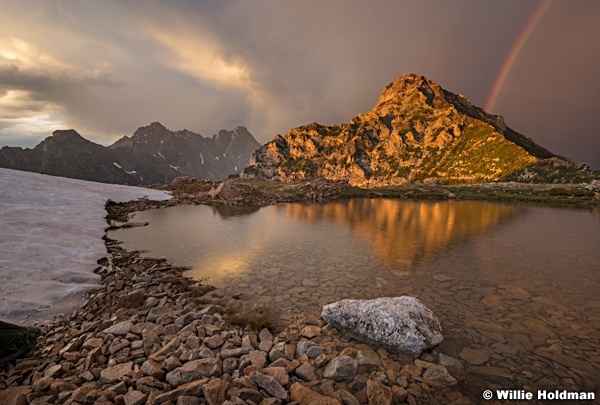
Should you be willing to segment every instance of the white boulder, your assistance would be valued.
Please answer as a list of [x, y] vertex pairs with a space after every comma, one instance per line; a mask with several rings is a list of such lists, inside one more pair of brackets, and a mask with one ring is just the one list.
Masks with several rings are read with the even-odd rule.
[[385, 297], [372, 300], [343, 300], [324, 306], [320, 317], [337, 329], [354, 337], [377, 347], [381, 347], [391, 352], [418, 356], [425, 350], [435, 347], [443, 340], [442, 331], [438, 318], [416, 298], [407, 296], [389, 298]]

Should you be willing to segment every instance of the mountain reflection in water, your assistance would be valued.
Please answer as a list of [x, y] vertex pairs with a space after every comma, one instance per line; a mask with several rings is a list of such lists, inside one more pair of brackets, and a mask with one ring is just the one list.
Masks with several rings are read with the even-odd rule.
[[320, 205], [292, 204], [281, 205], [276, 207], [288, 216], [310, 222], [326, 220], [346, 224], [352, 229], [353, 234], [368, 242], [377, 258], [393, 273], [399, 275], [404, 274], [410, 270], [416, 260], [426, 259], [450, 245], [470, 236], [483, 232], [516, 215], [524, 210], [517, 206], [471, 201], [452, 201], [428, 202], [402, 201], [383, 199], [356, 199]]
[[162, 256], [177, 264], [194, 267], [187, 275], [199, 279], [206, 279], [218, 285], [220, 280], [249, 272], [260, 274], [268, 267], [280, 267], [289, 271], [299, 271], [313, 267], [312, 260], [332, 265], [361, 263], [374, 278], [381, 270], [397, 276], [408, 274], [413, 271], [418, 261], [427, 260], [467, 238], [484, 232], [525, 211], [523, 206], [467, 201], [451, 201], [423, 202], [382, 199], [354, 199], [324, 204], [283, 204], [261, 208], [251, 207], [232, 207], [182, 206], [136, 213], [135, 221], [150, 222], [148, 227], [115, 231], [110, 236], [124, 242], [127, 249], [145, 249], [152, 256]]

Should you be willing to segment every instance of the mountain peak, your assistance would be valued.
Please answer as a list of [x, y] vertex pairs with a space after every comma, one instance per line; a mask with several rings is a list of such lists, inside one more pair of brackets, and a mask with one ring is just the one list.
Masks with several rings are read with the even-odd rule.
[[283, 180], [296, 180], [305, 178], [322, 177], [333, 180], [344, 179], [357, 186], [372, 186], [402, 184], [409, 181], [424, 181], [430, 179], [450, 183], [472, 183], [499, 180], [540, 160], [556, 156], [505, 125], [502, 117], [489, 114], [472, 104], [463, 96], [449, 92], [425, 76], [408, 74], [396, 79], [384, 88], [374, 108], [366, 114], [360, 114], [347, 124], [328, 126], [313, 124], [292, 129], [283, 137], [277, 137], [255, 152], [251, 161], [254, 166], [250, 171], [265, 177], [278, 177]]

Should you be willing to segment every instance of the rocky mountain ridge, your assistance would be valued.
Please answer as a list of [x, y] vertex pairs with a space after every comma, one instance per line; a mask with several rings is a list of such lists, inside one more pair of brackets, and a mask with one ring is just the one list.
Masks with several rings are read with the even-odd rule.
[[48, 174], [99, 182], [138, 185], [161, 183], [168, 183], [177, 177], [188, 176], [203, 179], [223, 179], [244, 169], [253, 151], [260, 145], [245, 127], [237, 127], [231, 131], [222, 130], [209, 139], [187, 130], [172, 132], [157, 121], [147, 126], [141, 127], [130, 137], [125, 136], [110, 146], [106, 147], [85, 139], [74, 130], [59, 130], [32, 149], [24, 149], [16, 147], [3, 147], [0, 151], [0, 167]]
[[292, 129], [284, 136], [278, 135], [254, 153], [244, 176], [292, 181], [320, 177], [333, 180], [347, 179], [351, 185], [364, 187], [394, 185], [418, 181], [429, 181], [452, 184], [463, 183], [479, 183], [500, 180], [510, 175], [516, 176], [528, 167], [547, 159], [560, 160], [572, 165], [567, 159], [553, 154], [530, 139], [506, 126], [502, 117], [489, 114], [472, 104], [462, 95], [457, 95], [445, 90], [426, 77], [410, 74], [396, 79], [384, 89], [377, 103], [369, 113], [359, 115], [346, 124], [325, 126], [314, 123]]

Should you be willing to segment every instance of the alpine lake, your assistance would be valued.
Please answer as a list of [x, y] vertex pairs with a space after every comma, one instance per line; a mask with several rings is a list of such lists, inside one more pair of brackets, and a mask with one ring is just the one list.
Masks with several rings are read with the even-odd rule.
[[148, 226], [109, 231], [108, 237], [122, 242], [125, 249], [143, 251], [146, 256], [163, 257], [178, 265], [191, 267], [186, 275], [215, 286], [220, 294], [238, 297], [247, 308], [256, 304], [268, 307], [283, 322], [293, 321], [298, 315], [319, 317], [323, 305], [343, 299], [366, 299], [407, 295], [419, 298], [441, 321], [444, 339], [437, 351], [461, 360], [466, 366], [465, 372], [481, 380], [516, 389], [529, 386], [538, 389], [581, 391], [599, 390], [600, 375], [600, 210], [557, 208], [535, 205], [496, 203], [476, 201], [414, 201], [383, 199], [353, 199], [320, 204], [289, 203], [263, 207], [244, 207], [178, 206], [135, 213], [132, 222], [148, 222]]

